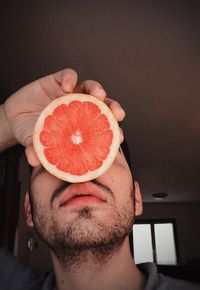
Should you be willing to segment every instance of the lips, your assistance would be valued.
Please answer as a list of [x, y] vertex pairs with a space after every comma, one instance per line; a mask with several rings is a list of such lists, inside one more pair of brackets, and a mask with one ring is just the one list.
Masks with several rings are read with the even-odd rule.
[[91, 182], [85, 182], [87, 183], [72, 184], [68, 187], [66, 191], [63, 193], [59, 202], [59, 206], [65, 206], [73, 203], [90, 202], [106, 202], [106, 199], [104, 195], [104, 192]]

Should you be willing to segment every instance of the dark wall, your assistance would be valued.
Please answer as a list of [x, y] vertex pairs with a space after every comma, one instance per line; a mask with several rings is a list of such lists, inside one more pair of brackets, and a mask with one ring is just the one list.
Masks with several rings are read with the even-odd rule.
[[38, 77], [60, 69], [64, 67], [73, 67], [79, 71], [81, 78], [95, 78], [103, 82], [108, 90], [117, 97], [124, 93], [124, 97], [133, 94], [142, 96], [147, 95], [180, 95], [195, 94], [199, 85], [199, 60], [198, 56], [200, 43], [199, 28], [199, 1], [190, 0], [158, 1], [137, 0], [133, 1], [94, 1], [90, 0], [82, 1], [63, 0], [59, 1], [48, 0], [40, 1], [30, 1], [20, 0], [18, 1], [1, 1], [0, 20], [0, 29], [1, 41], [0, 52], [1, 80], [0, 95], [5, 97], [23, 85]]

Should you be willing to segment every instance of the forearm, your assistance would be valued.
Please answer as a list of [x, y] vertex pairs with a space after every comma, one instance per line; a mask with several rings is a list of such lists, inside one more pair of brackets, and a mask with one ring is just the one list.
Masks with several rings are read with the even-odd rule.
[[0, 152], [1, 152], [10, 147], [16, 144], [17, 143], [14, 137], [13, 137], [11, 128], [6, 118], [4, 110], [4, 106], [2, 105], [0, 105]]

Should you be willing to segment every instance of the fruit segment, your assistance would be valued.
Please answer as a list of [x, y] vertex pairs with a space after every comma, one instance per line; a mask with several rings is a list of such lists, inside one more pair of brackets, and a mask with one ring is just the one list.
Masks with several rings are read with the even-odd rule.
[[111, 130], [109, 130], [110, 126], [107, 117], [101, 113], [97, 105], [88, 102], [74, 101], [67, 106], [60, 105], [54, 110], [52, 114], [45, 119], [43, 130], [40, 134], [40, 140], [43, 146], [48, 148], [43, 150], [48, 161], [59, 169], [68, 173], [78, 175], [84, 174], [91, 170], [94, 170], [101, 166], [103, 161], [109, 153], [109, 148], [112, 142], [113, 135]]

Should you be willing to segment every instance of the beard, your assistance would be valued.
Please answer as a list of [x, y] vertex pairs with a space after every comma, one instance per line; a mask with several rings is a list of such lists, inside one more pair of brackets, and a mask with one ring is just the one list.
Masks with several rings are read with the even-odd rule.
[[71, 222], [66, 222], [62, 225], [60, 225], [57, 219], [53, 216], [49, 217], [43, 210], [42, 206], [35, 201], [34, 201], [31, 194], [31, 200], [32, 212], [35, 229], [40, 238], [45, 242], [55, 255], [64, 268], [70, 268], [74, 266], [79, 268], [83, 265], [96, 265], [98, 268], [102, 266], [119, 250], [132, 228], [134, 221], [134, 212], [133, 201], [130, 199], [130, 203], [119, 210], [117, 208], [113, 207], [110, 215], [101, 219], [96, 217], [92, 207], [86, 206], [76, 211], [76, 216]]

